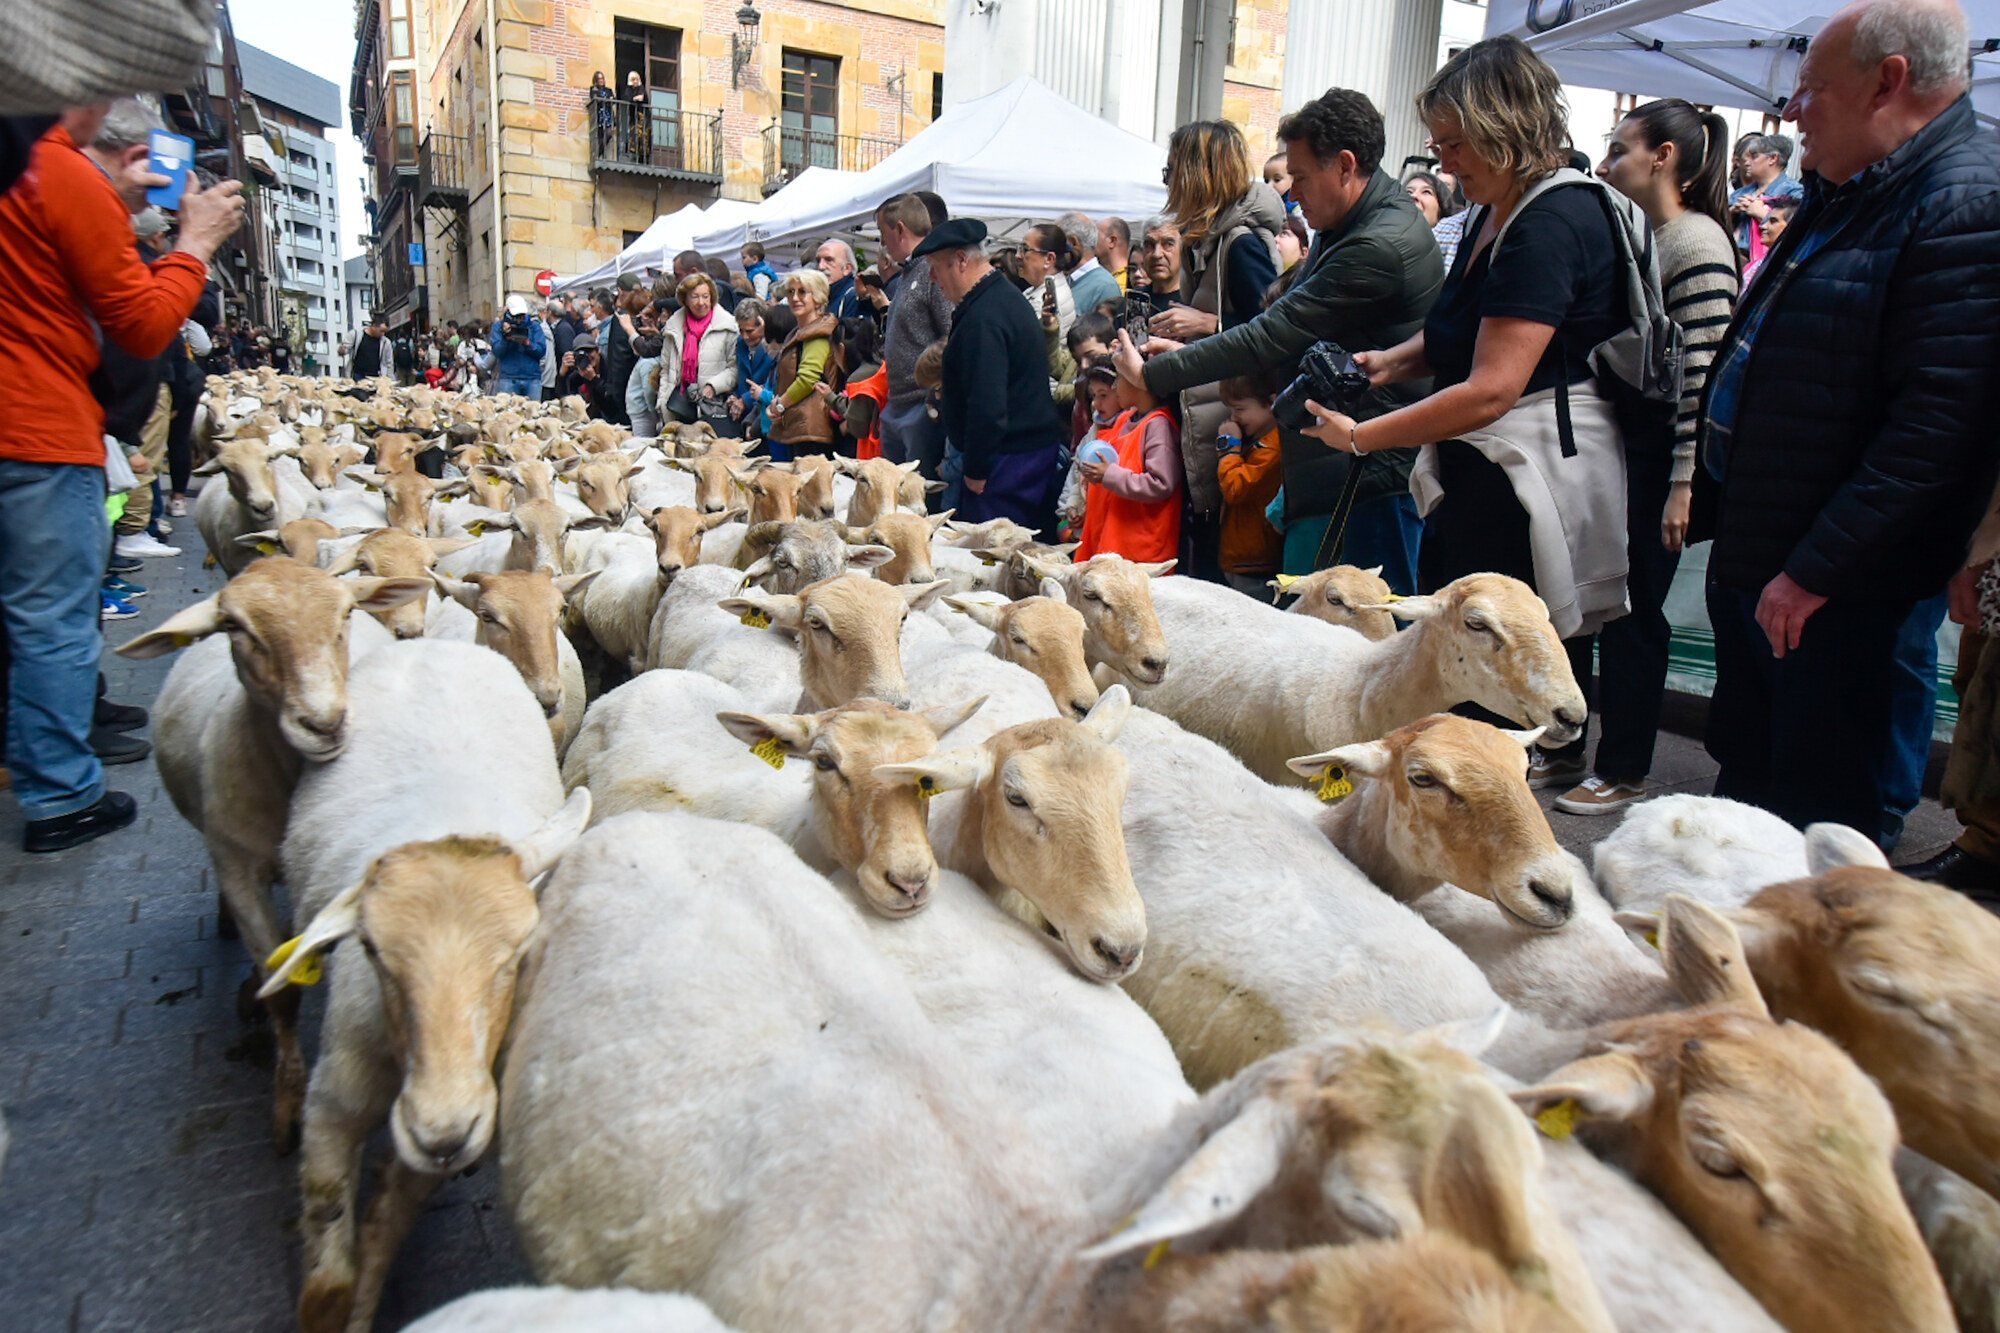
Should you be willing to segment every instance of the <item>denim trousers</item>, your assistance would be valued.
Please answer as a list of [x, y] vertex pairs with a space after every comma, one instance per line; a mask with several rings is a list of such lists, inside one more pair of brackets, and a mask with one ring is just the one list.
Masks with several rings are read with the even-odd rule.
[[1760, 806], [1800, 828], [1819, 821], [1843, 823], [1882, 843], [1892, 781], [1892, 738], [1896, 735], [1898, 644], [1914, 602], [1834, 597], [1808, 619], [1798, 648], [1777, 659], [1754, 616], [1761, 591], [1723, 586], [1710, 579], [1706, 596], [1714, 633], [1717, 678], [1709, 712], [1706, 747], [1720, 766], [1713, 794]]
[[655, 400], [649, 386], [652, 380], [652, 372], [660, 366], [660, 358], [655, 357], [638, 359], [628, 383], [625, 404], [633, 433], [636, 437], [655, 438], [660, 434], [661, 421]]
[[514, 393], [533, 401], [541, 401], [542, 389], [540, 373], [538, 368], [533, 374], [517, 377], [502, 375], [496, 377], [493, 387], [494, 394]]
[[1920, 803], [1934, 726], [1938, 659], [1937, 634], [1947, 611], [1947, 594], [1941, 593], [1916, 604], [1898, 633], [1891, 688], [1893, 725], [1887, 762], [1884, 811], [1880, 842], [1892, 850], [1899, 840], [1906, 815]]
[[105, 794], [103, 770], [89, 743], [102, 645], [99, 590], [110, 540], [103, 469], [99, 466], [39, 464], [0, 459], [0, 616], [4, 616], [11, 651], [5, 756], [24, 820], [55, 818], [88, 808]]

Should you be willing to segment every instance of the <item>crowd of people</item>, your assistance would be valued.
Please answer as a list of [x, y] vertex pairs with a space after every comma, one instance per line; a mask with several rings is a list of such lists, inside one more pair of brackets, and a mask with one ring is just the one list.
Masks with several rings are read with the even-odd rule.
[[[1795, 821], [1841, 821], [1893, 847], [1920, 792], [1933, 717], [1937, 629], [1947, 612], [1967, 627], [1959, 685], [1980, 743], [1955, 747], [1948, 792], [1970, 832], [1918, 872], [1981, 891], [2000, 889], [2000, 769], [1986, 759], [2000, 658], [1982, 651], [1999, 613], [1989, 409], [2000, 381], [2000, 151], [1970, 110], [1964, 16], [1946, 0], [1869, 0], [1832, 20], [1810, 44], [1787, 116], [1801, 133], [1730, 137], [1720, 116], [1672, 98], [1633, 107], [1593, 162], [1576, 149], [1557, 75], [1518, 40], [1493, 38], [1454, 55], [1419, 98], [1432, 163], [1399, 179], [1385, 170], [1383, 116], [1364, 94], [1335, 88], [1285, 118], [1262, 168], [1235, 124], [1198, 121], [1170, 136], [1163, 212], [1145, 220], [1065, 214], [1001, 239], [924, 191], [885, 199], [874, 213], [872, 256], [827, 237], [787, 273], [756, 243], [728, 259], [685, 251], [660, 275], [536, 302], [517, 294], [489, 318], [396, 336], [374, 318], [346, 349], [348, 373], [475, 393], [582, 398], [591, 414], [650, 437], [698, 421], [776, 460], [821, 453], [913, 463], [964, 521], [1008, 517], [1055, 539], [1267, 596], [1272, 581], [1341, 563], [1373, 568], [1404, 599], [1480, 571], [1526, 580], [1547, 604], [1591, 705], [1536, 751], [1531, 776], [1573, 814], [1613, 812], [1645, 796], [1668, 670], [1667, 594], [1686, 546], [1711, 539], [1706, 590], [1718, 669], [1708, 745], [1722, 768], [1715, 788]], [[188, 498], [187, 423], [203, 369], [296, 368], [269, 330], [221, 321], [204, 261], [241, 211], [230, 184], [193, 189], [174, 220], [142, 207], [147, 109], [130, 102], [70, 113], [35, 144], [27, 177], [0, 202], [0, 267], [50, 322], [0, 331], [0, 597], [14, 658], [8, 758], [33, 847], [57, 847], [130, 819], [131, 801], [105, 790], [98, 758], [119, 742], [90, 720], [98, 617], [130, 615], [138, 560], [159, 555]], [[592, 89], [600, 151], [635, 128], [610, 114], [619, 94]], [[103, 521], [104, 468], [137, 478]]]

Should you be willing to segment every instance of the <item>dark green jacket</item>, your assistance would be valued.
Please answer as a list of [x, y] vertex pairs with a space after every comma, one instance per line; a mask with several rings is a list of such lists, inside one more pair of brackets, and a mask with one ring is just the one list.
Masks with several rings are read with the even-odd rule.
[[[1338, 226], [1319, 232], [1292, 288], [1257, 318], [1147, 362], [1146, 381], [1156, 396], [1166, 397], [1193, 386], [1268, 367], [1276, 371], [1281, 384], [1290, 382], [1307, 347], [1328, 339], [1353, 353], [1398, 344], [1419, 331], [1444, 279], [1440, 251], [1422, 215], [1392, 178], [1378, 170], [1347, 217]], [[1332, 513], [1352, 462], [1351, 456], [1287, 429], [1281, 440], [1287, 521]], [[1358, 500], [1406, 491], [1416, 450], [1396, 450], [1373, 456]], [[1429, 380], [1404, 382], [1368, 393], [1355, 415], [1364, 420], [1416, 401], [1429, 393]]]

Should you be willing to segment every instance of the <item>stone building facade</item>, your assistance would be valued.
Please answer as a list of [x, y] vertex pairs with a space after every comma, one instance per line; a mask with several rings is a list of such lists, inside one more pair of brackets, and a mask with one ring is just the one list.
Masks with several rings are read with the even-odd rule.
[[1235, 123], [1244, 133], [1252, 158], [1253, 169], [1261, 171], [1263, 160], [1279, 149], [1275, 135], [1281, 116], [1281, 92], [1284, 76], [1289, 3], [1285, 0], [1235, 0], [1229, 56], [1225, 71], [1222, 117]]

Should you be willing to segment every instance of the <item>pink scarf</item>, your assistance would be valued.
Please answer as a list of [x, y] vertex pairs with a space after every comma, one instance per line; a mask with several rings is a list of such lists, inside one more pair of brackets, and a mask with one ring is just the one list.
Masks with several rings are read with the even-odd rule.
[[681, 383], [691, 395], [698, 392], [698, 366], [700, 342], [715, 317], [712, 308], [709, 313], [697, 320], [691, 318], [686, 321], [681, 354]]

